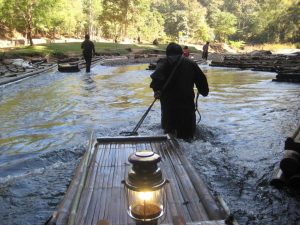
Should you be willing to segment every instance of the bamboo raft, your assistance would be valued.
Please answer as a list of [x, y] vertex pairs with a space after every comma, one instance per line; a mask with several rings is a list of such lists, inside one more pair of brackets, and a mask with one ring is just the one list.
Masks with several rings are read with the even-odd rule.
[[51, 217], [46, 223], [46, 225], [93, 225], [107, 224], [116, 225], [126, 225], [137, 224], [127, 214], [126, 196], [122, 182], [125, 178], [130, 168], [128, 161], [128, 156], [132, 153], [142, 150], [149, 150], [158, 153], [161, 157], [160, 167], [164, 176], [170, 181], [166, 188], [167, 196], [166, 212], [164, 218], [159, 224], [217, 225], [232, 224], [236, 223], [223, 200], [219, 197], [212, 194], [183, 153], [178, 143], [171, 136], [165, 135], [163, 136], [137, 137], [121, 137], [99, 138], [91, 144], [80, 163], [63, 200]]
[[281, 187], [287, 186], [296, 189], [300, 190], [300, 125], [291, 137], [288, 137], [285, 142], [285, 149], [283, 158], [280, 163], [279, 167], [277, 167], [270, 182], [270, 184], [278, 188], [283, 188]]

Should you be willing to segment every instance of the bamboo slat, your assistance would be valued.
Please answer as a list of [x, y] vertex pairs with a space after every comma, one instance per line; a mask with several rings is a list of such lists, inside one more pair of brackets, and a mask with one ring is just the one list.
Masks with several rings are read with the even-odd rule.
[[[199, 176], [195, 170], [195, 169], [184, 155], [181, 155], [180, 159], [185, 169], [189, 175], [190, 180], [191, 180], [194, 185], [195, 190], [199, 196], [200, 199], [204, 206], [209, 217], [209, 219], [214, 220], [218, 220], [222, 219], [227, 216], [227, 214], [222, 207], [220, 207], [218, 202], [216, 200], [212, 195], [203, 181]], [[177, 151], [180, 151], [178, 143], [177, 143], [173, 141], [171, 143]]]
[[174, 216], [172, 220], [173, 221], [173, 225], [186, 225], [186, 223], [182, 217], [180, 216]]
[[170, 195], [167, 195], [168, 200], [167, 202], [173, 206], [172, 210], [175, 210], [174, 214], [170, 215], [166, 215], [169, 216], [169, 221], [173, 221], [171, 216], [175, 214], [181, 216], [185, 218], [185, 220], [191, 221], [191, 217], [185, 203], [185, 202], [189, 201], [187, 199], [180, 190], [179, 185], [177, 181], [177, 179], [174, 173], [170, 163], [165, 154], [167, 152], [162, 149], [162, 145], [159, 145], [159, 143], [153, 143], [154, 148], [158, 150], [163, 159], [166, 159], [161, 164], [161, 168], [164, 173], [165, 173], [165, 177], [169, 180], [169, 183], [167, 187]]

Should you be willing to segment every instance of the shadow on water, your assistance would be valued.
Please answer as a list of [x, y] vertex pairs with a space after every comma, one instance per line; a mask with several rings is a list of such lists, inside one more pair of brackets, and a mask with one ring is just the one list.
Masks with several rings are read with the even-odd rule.
[[[66, 74], [62, 73], [52, 73], [35, 77], [13, 85], [0, 88], [0, 124], [0, 224], [43, 224], [61, 200], [71, 179], [75, 169], [84, 153], [91, 130], [98, 136], [114, 136], [125, 130], [132, 130], [153, 100], [153, 94], [149, 87], [151, 71], [146, 71], [147, 65], [132, 65], [117, 67], [95, 66], [89, 75], [83, 72]], [[204, 70], [207, 75], [211, 91], [208, 97], [199, 99], [199, 107], [202, 117], [195, 139], [192, 143], [179, 141], [188, 157], [212, 190], [221, 195], [240, 224], [296, 224], [299, 219], [299, 195], [289, 190], [277, 190], [269, 186], [269, 179], [274, 168], [282, 157], [284, 141], [297, 127], [300, 117], [300, 95], [299, 84], [272, 83], [271, 79], [276, 75], [269, 73], [223, 68], [212, 68], [205, 66]], [[160, 127], [160, 105], [156, 103], [139, 129], [139, 135], [159, 135], [163, 133]]]

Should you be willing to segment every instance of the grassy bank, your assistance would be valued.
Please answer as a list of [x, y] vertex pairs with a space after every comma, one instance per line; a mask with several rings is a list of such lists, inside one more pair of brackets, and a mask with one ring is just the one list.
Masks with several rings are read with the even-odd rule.
[[[23, 58], [39, 56], [43, 57], [56, 58], [62, 58], [76, 56], [80, 56], [82, 53], [81, 46], [81, 42], [70, 42], [68, 43], [59, 43], [43, 44], [32, 46], [28, 46], [12, 48], [4, 48], [0, 49], [0, 58]], [[150, 44], [125, 44], [102, 42], [96, 42], [95, 44], [96, 52], [100, 55], [124, 55], [132, 53], [159, 53], [164, 54], [167, 44], [162, 44], [157, 46]], [[285, 49], [294, 49], [297, 47], [291, 44], [272, 44], [254, 45], [250, 45], [244, 44], [243, 46], [239, 46], [243, 49], [241, 50], [236, 49], [236, 52], [250, 52], [256, 50], [269, 50], [276, 53], [276, 50]], [[214, 48], [219, 46], [218, 53], [226, 52], [223, 45], [219, 43], [211, 43], [210, 51], [215, 52]], [[189, 46], [189, 48], [191, 53], [199, 53], [203, 46], [195, 46], [197, 47]]]
[[[71, 43], [60, 43], [44, 44], [32, 46], [19, 47], [13, 48], [6, 48], [0, 49], [0, 58], [30, 57], [37, 56], [47, 57], [62, 58], [68, 56], [78, 56], [82, 54], [81, 46], [81, 42], [75, 42]], [[158, 46], [150, 44], [121, 44], [101, 42], [97, 42], [95, 45], [96, 53], [106, 55], [124, 55], [132, 53], [164, 53], [166, 48], [167, 44], [158, 45]], [[195, 48], [191, 46], [190, 51], [193, 52], [200, 52]]]

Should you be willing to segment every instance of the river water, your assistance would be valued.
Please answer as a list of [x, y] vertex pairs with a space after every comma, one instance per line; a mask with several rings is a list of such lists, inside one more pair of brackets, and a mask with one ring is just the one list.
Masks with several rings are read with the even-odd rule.
[[[149, 86], [151, 71], [145, 70], [148, 65], [133, 65], [117, 67], [108, 67], [97, 65], [89, 75], [83, 72], [71, 74], [55, 72], [34, 77], [12, 85], [0, 86], [0, 224], [7, 225], [39, 225], [45, 222], [62, 199], [67, 187], [88, 143], [89, 136], [94, 129], [96, 136], [116, 136], [122, 131], [131, 131], [135, 125], [153, 100], [152, 92]], [[300, 195], [288, 189], [277, 190], [269, 185], [269, 181], [275, 168], [282, 158], [285, 138], [291, 135], [300, 123], [300, 84], [278, 83], [270, 81], [275, 77], [275, 73], [257, 72], [246, 70], [215, 68], [201, 66], [207, 76], [211, 91], [207, 98], [198, 98], [202, 119], [199, 125], [195, 141], [190, 144], [179, 140], [186, 154], [210, 188], [224, 199], [239, 224], [260, 224], [264, 225], [299, 224], [300, 218]], [[156, 103], [138, 132], [142, 135], [153, 135], [162, 134], [159, 124], [160, 112], [159, 104]]]

